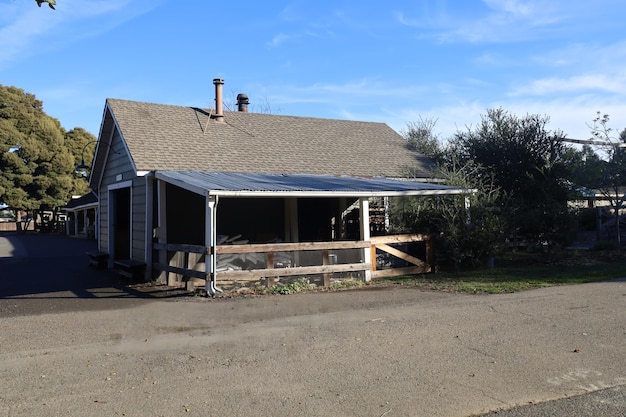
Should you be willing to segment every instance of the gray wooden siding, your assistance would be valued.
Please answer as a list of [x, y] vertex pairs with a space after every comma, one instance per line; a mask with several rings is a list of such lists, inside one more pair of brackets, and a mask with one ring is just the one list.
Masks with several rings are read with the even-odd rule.
[[136, 177], [133, 181], [132, 192], [132, 238], [133, 240], [131, 250], [132, 258], [141, 261], [146, 261], [145, 245], [146, 225], [146, 177]]
[[[99, 222], [100, 226], [99, 247], [102, 252], [109, 252], [109, 197], [108, 186], [132, 180], [131, 193], [132, 214], [131, 221], [132, 238], [131, 251], [131, 258], [140, 261], [145, 261], [145, 239], [146, 229], [145, 225], [146, 211], [146, 178], [136, 176], [130, 160], [118, 131], [116, 130], [113, 137], [99, 190], [100, 212]], [[121, 179], [117, 179], [121, 173]]]
[[99, 215], [98, 219], [99, 235], [99, 240], [98, 242], [100, 251], [108, 253], [108, 243], [109, 237], [108, 224], [109, 220], [108, 203], [108, 195], [106, 186], [104, 187], [100, 187], [98, 194], [99, 196]]

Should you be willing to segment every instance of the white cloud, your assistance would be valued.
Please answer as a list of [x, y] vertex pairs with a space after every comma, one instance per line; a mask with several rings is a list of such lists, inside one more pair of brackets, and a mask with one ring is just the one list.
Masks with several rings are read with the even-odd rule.
[[0, 28], [0, 65], [16, 60], [23, 55], [28, 50], [28, 46], [38, 38], [44, 41], [43, 36], [46, 32], [57, 25], [62, 22], [62, 18], [50, 14], [47, 10], [45, 15], [37, 7], [31, 7], [31, 9], [20, 14], [14, 9], [15, 20], [7, 25]]
[[554, 77], [535, 80], [526, 85], [516, 87], [509, 95], [514, 96], [530, 95], [545, 96], [552, 95], [556, 93], [570, 93], [577, 92], [582, 93], [590, 90], [601, 91], [612, 94], [626, 94], [626, 77], [623, 75], [593, 74], [586, 74], [564, 78]]
[[272, 38], [272, 40], [267, 43], [267, 46], [274, 48], [279, 46], [290, 39], [291, 38], [287, 35], [283, 33], [279, 33]]
[[500, 43], [541, 38], [551, 26], [562, 20], [562, 10], [557, 9], [558, 6], [549, 1], [493, 0], [482, 0], [488, 9], [480, 14], [479, 8], [473, 8], [471, 13], [467, 13], [467, 5], [459, 13], [458, 8], [447, 7], [440, 7], [433, 13], [428, 10], [417, 16], [408, 16], [406, 12], [395, 11], [396, 21], [403, 25], [422, 29], [426, 28], [433, 29], [432, 33], [420, 34], [419, 37], [431, 37], [443, 43], [463, 42], [476, 43]]
[[318, 33], [308, 30], [294, 34], [290, 34], [280, 33], [274, 36], [266, 45], [271, 48], [278, 47], [285, 43], [290, 42], [297, 41], [303, 38], [310, 37], [316, 38], [320, 37]]

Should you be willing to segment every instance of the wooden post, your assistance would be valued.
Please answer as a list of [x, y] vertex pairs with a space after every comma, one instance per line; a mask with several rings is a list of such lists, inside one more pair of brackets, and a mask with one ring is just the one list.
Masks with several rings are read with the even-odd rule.
[[[298, 212], [298, 198], [285, 198], [285, 241], [290, 242], [299, 242]], [[293, 265], [299, 265], [300, 261], [299, 252], [293, 252]]]
[[425, 259], [426, 263], [425, 268], [425, 272], [432, 272], [434, 271], [433, 266], [434, 268], [433, 262], [434, 264], [433, 241], [432, 236], [428, 236], [425, 240]]
[[[155, 232], [158, 243], [167, 244], [167, 229], [166, 206], [166, 182], [159, 180], [157, 182], [157, 217], [158, 215], [157, 223], [158, 225]], [[159, 251], [159, 263], [164, 265], [167, 264], [167, 250], [163, 249]], [[168, 272], [164, 271], [160, 271], [157, 280], [162, 283], [167, 283], [168, 279]]]
[[[266, 255], [266, 268], [269, 269], [273, 269], [275, 264], [274, 260], [275, 258], [275, 253], [273, 252], [268, 252]], [[270, 288], [274, 286], [275, 284], [275, 278], [273, 277], [268, 277], [267, 280], [267, 287]]]
[[74, 229], [73, 234], [74, 236], [78, 236], [79, 232], [79, 228], [78, 223], [79, 212], [77, 211], [75, 212], [74, 213]]
[[370, 247], [370, 255], [372, 262], [371, 261], [372, 268], [371, 266], [371, 271], [375, 271], [377, 270], [376, 255], [376, 247], [373, 243]]
[[155, 202], [154, 183], [155, 179], [151, 174], [145, 177], [146, 194], [145, 207], [146, 211], [144, 239], [145, 251], [144, 255], [146, 262], [145, 274], [144, 281], [151, 281], [153, 278], [152, 268], [153, 262], [153, 250], [154, 228], [153, 230], [154, 225], [153, 210]]
[[[329, 250], [325, 249], [326, 250], [322, 250], [322, 260], [323, 265], [329, 265], [330, 263]], [[330, 286], [330, 273], [324, 273], [323, 276], [323, 286], [326, 287]]]

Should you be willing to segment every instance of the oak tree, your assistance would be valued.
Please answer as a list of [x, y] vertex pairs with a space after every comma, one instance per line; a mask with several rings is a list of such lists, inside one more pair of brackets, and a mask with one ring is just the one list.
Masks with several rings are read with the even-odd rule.
[[76, 157], [66, 144], [76, 142], [75, 137], [80, 136], [82, 140], [87, 140], [74, 131], [66, 133], [57, 119], [51, 117], [44, 112], [42, 103], [34, 95], [16, 87], [0, 85], [0, 202], [7, 204], [15, 212], [18, 219], [21, 212], [26, 211], [50, 210], [55, 211], [64, 205], [74, 193], [86, 191], [84, 179], [80, 180], [74, 173]]

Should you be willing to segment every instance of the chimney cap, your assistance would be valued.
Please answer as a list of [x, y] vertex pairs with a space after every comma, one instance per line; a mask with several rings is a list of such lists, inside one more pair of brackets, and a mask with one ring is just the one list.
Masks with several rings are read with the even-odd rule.
[[238, 111], [247, 113], [248, 112], [248, 108], [249, 102], [248, 95], [244, 93], [240, 93], [237, 95], [237, 99]]
[[213, 84], [217, 85], [218, 84], [224, 84], [224, 79], [219, 78], [215, 78], [214, 80], [213, 78]]

